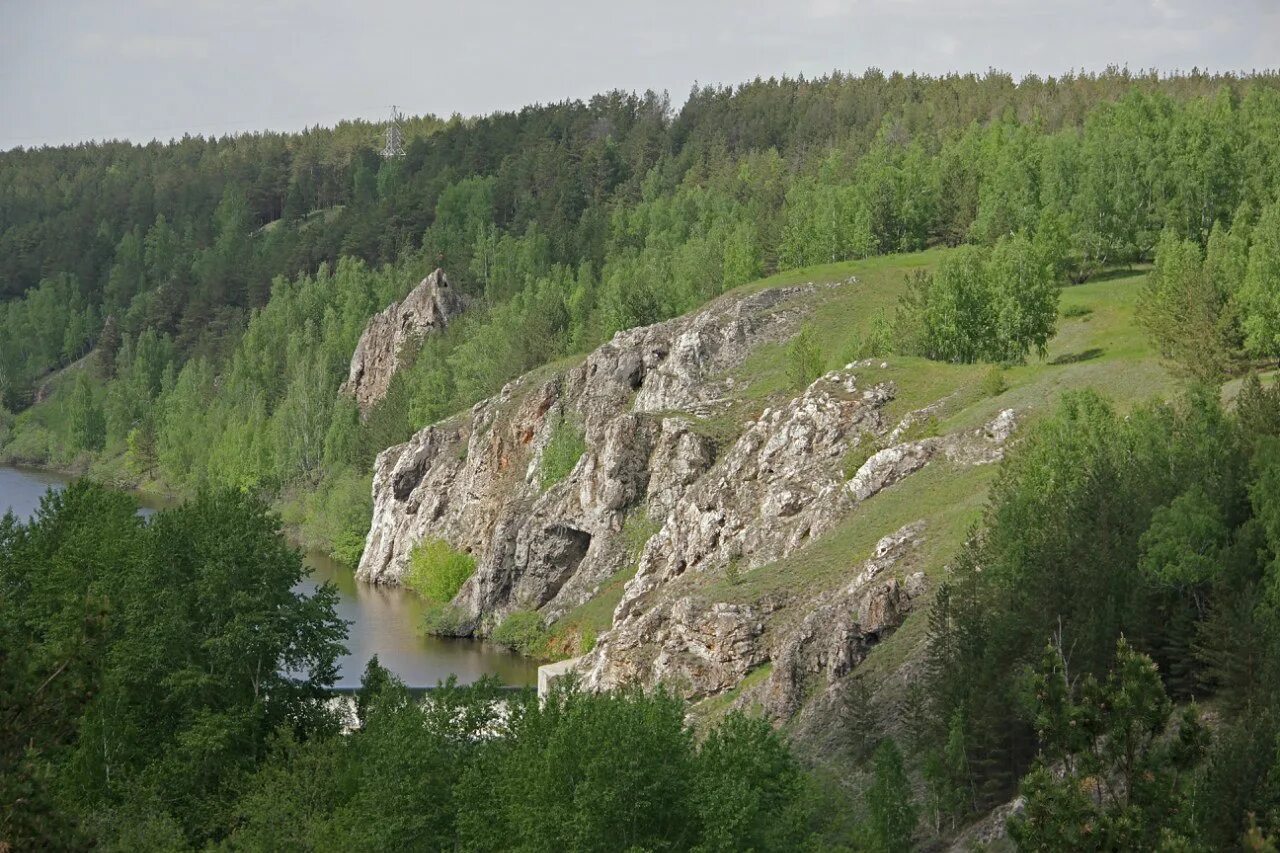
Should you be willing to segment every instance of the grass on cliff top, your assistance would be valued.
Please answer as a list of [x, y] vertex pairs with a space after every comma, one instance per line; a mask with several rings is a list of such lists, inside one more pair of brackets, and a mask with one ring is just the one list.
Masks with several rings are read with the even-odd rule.
[[[1002, 409], [1012, 407], [1036, 417], [1056, 401], [1061, 391], [1091, 387], [1114, 399], [1121, 408], [1154, 396], [1167, 396], [1176, 385], [1135, 320], [1136, 302], [1146, 271], [1120, 271], [1096, 281], [1062, 289], [1058, 330], [1044, 358], [1032, 356], [1025, 363], [1002, 370], [1008, 389], [996, 398], [989, 397], [982, 385], [992, 366], [988, 364], [950, 364], [885, 352], [873, 353], [874, 365], [857, 371], [865, 384], [892, 380], [899, 394], [886, 411], [893, 418], [945, 399], [939, 418], [942, 431], [980, 425]], [[862, 356], [878, 322], [891, 319], [910, 270], [933, 267], [945, 250], [932, 251], [793, 271], [758, 282], [757, 286], [779, 286], [797, 281], [839, 282], [804, 298], [810, 315], [805, 322], [812, 329], [825, 370], [840, 368]], [[731, 376], [742, 385], [741, 396], [759, 409], [784, 402], [798, 392], [788, 375], [787, 342], [770, 343], [759, 346]]]
[[779, 561], [749, 570], [739, 568], [736, 584], [726, 575], [719, 575], [704, 588], [709, 600], [748, 602], [779, 593], [799, 597], [818, 594], [849, 582], [863, 563], [871, 556], [879, 539], [919, 519], [926, 522], [919, 559], [911, 560], [935, 580], [944, 562], [958, 548], [972, 524], [979, 519], [988, 486], [998, 470], [995, 465], [965, 467], [939, 460], [859, 505], [830, 530], [799, 551]]

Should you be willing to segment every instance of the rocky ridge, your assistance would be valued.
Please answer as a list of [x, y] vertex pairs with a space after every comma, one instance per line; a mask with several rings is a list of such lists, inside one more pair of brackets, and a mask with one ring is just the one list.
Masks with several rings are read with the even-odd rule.
[[463, 297], [451, 288], [443, 270], [436, 269], [419, 283], [403, 300], [392, 304], [371, 319], [364, 331], [352, 356], [348, 378], [340, 388], [341, 393], [354, 397], [363, 416], [387, 394], [393, 377], [400, 367], [404, 348], [429, 334], [441, 331], [465, 308]]
[[[357, 576], [390, 584], [401, 581], [416, 543], [439, 538], [476, 556], [477, 570], [453, 601], [460, 632], [485, 634], [515, 610], [536, 610], [549, 622], [591, 599], [604, 584], [635, 565], [609, 629], [576, 666], [584, 685], [597, 689], [661, 682], [692, 700], [725, 693], [766, 662], [773, 668], [749, 693], [777, 721], [796, 715], [814, 685], [829, 687], [857, 666], [873, 646], [897, 627], [926, 589], [923, 574], [902, 571], [926, 532], [918, 523], [886, 536], [843, 588], [811, 597], [775, 595], [748, 600], [716, 600], [705, 584], [717, 578], [784, 559], [828, 531], [857, 506], [937, 458], [977, 465], [998, 459], [1016, 421], [1010, 410], [978, 430], [893, 444], [905, 433], [906, 418], [895, 425], [884, 415], [897, 390], [891, 382], [866, 382], [866, 363], [823, 374], [796, 397], [745, 419], [734, 405], [734, 372], [758, 345], [788, 339], [803, 318], [810, 285], [724, 297], [693, 315], [620, 333], [572, 368], [526, 374], [465, 413], [423, 429], [408, 442], [379, 454], [374, 475], [374, 518]], [[542, 453], [557, 429], [580, 430], [586, 450], [565, 479], [543, 490], [539, 475]], [[881, 446], [850, 479], [842, 466], [847, 453], [867, 441]], [[634, 526], [655, 528], [636, 560], [623, 529]]]

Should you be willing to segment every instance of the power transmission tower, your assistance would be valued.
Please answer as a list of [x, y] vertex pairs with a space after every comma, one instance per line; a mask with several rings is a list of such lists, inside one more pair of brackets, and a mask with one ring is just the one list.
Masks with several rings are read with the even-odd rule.
[[391, 118], [385, 129], [385, 144], [381, 153], [384, 158], [398, 157], [404, 155], [403, 140], [403, 134], [399, 123], [403, 116], [393, 104], [391, 110]]

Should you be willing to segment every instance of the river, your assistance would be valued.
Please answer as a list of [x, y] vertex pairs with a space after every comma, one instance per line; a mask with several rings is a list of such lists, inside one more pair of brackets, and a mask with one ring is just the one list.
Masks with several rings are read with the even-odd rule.
[[[311, 575], [298, 588], [310, 593], [321, 583], [329, 580], [339, 592], [338, 615], [349, 622], [348, 654], [340, 660], [339, 686], [357, 686], [366, 663], [373, 656], [411, 687], [431, 686], [453, 674], [464, 684], [488, 674], [497, 675], [505, 684], [526, 685], [536, 682], [536, 663], [482, 641], [424, 637], [420, 629], [424, 608], [422, 600], [402, 588], [377, 586], [356, 581], [353, 571], [318, 551], [303, 554]], [[68, 478], [48, 472], [0, 466], [0, 514], [11, 509], [19, 519], [26, 519], [36, 512], [41, 498], [49, 488], [62, 488]], [[143, 514], [153, 513], [158, 506], [147, 506], [146, 496], [139, 496]]]

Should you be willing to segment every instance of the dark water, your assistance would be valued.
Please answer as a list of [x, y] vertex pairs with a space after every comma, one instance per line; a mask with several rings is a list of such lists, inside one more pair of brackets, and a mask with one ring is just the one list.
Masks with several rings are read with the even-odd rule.
[[[424, 637], [419, 630], [425, 606], [422, 600], [400, 588], [382, 587], [356, 582], [353, 571], [317, 551], [304, 555], [312, 575], [298, 587], [309, 592], [325, 581], [333, 582], [339, 593], [338, 615], [350, 623], [347, 643], [350, 653], [340, 661], [339, 686], [357, 685], [365, 665], [372, 655], [411, 686], [430, 686], [454, 673], [463, 684], [487, 674], [497, 675], [507, 684], [524, 685], [536, 682], [536, 665], [524, 658], [479, 641]], [[67, 478], [46, 472], [0, 467], [0, 514], [10, 509], [22, 520], [35, 513], [47, 489], [63, 487]], [[144, 515], [153, 512], [160, 506], [140, 495]]]

